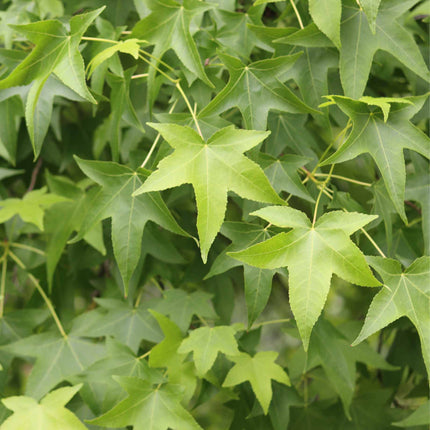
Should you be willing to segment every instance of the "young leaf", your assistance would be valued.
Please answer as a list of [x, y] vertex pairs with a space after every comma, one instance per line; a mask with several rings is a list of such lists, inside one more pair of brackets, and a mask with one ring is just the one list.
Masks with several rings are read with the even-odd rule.
[[362, 330], [352, 345], [355, 345], [402, 316], [408, 317], [415, 326], [420, 337], [424, 360], [429, 376], [430, 374], [430, 257], [422, 257], [416, 260], [403, 272], [399, 262], [392, 259], [384, 259], [380, 257], [366, 257], [369, 263], [381, 276], [384, 282], [384, 288], [375, 296], [369, 309]]
[[235, 364], [226, 377], [223, 383], [223, 387], [229, 387], [237, 385], [246, 381], [249, 381], [254, 392], [265, 414], [267, 414], [272, 397], [271, 379], [290, 386], [290, 381], [286, 373], [280, 366], [275, 363], [278, 353], [271, 351], [265, 351], [259, 352], [253, 357], [245, 353], [233, 357], [229, 357]]
[[179, 353], [187, 353], [192, 351], [195, 365], [198, 373], [202, 376], [208, 372], [212, 367], [219, 352], [229, 356], [234, 356], [240, 354], [237, 346], [237, 342], [234, 336], [235, 332], [234, 328], [230, 326], [219, 326], [215, 327], [201, 327], [191, 332], [188, 338], [184, 339], [178, 350]]
[[230, 253], [232, 257], [251, 265], [262, 268], [273, 269], [287, 266], [289, 273], [289, 293], [291, 309], [296, 319], [305, 350], [307, 350], [312, 329], [322, 310], [330, 287], [330, 281], [333, 273], [352, 283], [365, 286], [376, 286], [380, 283], [373, 277], [360, 250], [349, 238], [351, 234], [377, 217], [356, 213], [347, 213], [336, 211], [324, 214], [313, 226], [303, 212], [287, 207], [281, 207], [271, 206], [252, 213], [273, 224], [285, 228], [293, 228], [289, 233], [281, 233], [266, 241], [239, 252]]
[[200, 112], [200, 117], [219, 114], [233, 107], [237, 106], [242, 114], [246, 129], [266, 130], [267, 118], [270, 109], [293, 113], [307, 113], [315, 111], [302, 102], [288, 87], [281, 83], [282, 76], [288, 71], [302, 53], [254, 62], [246, 66], [238, 59], [227, 54], [217, 53], [221, 60], [229, 71], [230, 77], [229, 81], [222, 91]]
[[73, 239], [74, 242], [83, 238], [87, 232], [93, 228], [95, 224], [106, 218], [112, 218], [112, 241], [114, 253], [124, 284], [126, 295], [128, 291], [128, 284], [140, 258], [142, 236], [146, 223], [150, 220], [173, 232], [181, 235], [188, 236], [178, 225], [159, 195], [155, 193], [149, 193], [137, 197], [132, 193], [140, 187], [147, 177], [147, 171], [143, 169], [133, 170], [126, 166], [111, 162], [92, 161], [76, 158], [78, 165], [86, 175], [102, 186], [87, 209], [87, 213], [77, 237]]
[[366, 86], [374, 55], [380, 49], [388, 52], [408, 68], [425, 80], [430, 81], [430, 73], [416, 44], [413, 37], [399, 22], [399, 17], [416, 4], [419, 0], [392, 0], [381, 3], [375, 25], [375, 34], [371, 31], [373, 17], [372, 13], [369, 23], [367, 14], [371, 10], [368, 6], [369, 1], [365, 2], [366, 9], [362, 9], [359, 3], [353, 0], [348, 0], [342, 17], [341, 34], [340, 65], [340, 75], [345, 95], [352, 98], [357, 99], [362, 95]]
[[16, 215], [19, 215], [23, 221], [34, 224], [42, 231], [44, 227], [43, 224], [44, 214], [46, 209], [55, 204], [67, 200], [66, 198], [53, 194], [48, 193], [45, 187], [40, 189], [31, 191], [25, 194], [23, 199], [11, 198], [0, 201], [0, 223], [4, 222]]
[[219, 230], [224, 219], [227, 201], [227, 193], [230, 189], [243, 198], [270, 203], [284, 203], [271, 186], [260, 167], [242, 154], [252, 148], [267, 137], [268, 133], [259, 131], [237, 130], [233, 126], [221, 129], [209, 138], [206, 142], [193, 129], [172, 124], [148, 124], [159, 132], [175, 151], [160, 162], [158, 168], [135, 193], [135, 195], [167, 189], [187, 183], [191, 183], [194, 189], [197, 203], [197, 228], [199, 236], [202, 260], [206, 262], [209, 250]]
[[82, 384], [71, 387], [62, 387], [46, 395], [39, 403], [31, 397], [21, 396], [15, 396], [2, 399], [2, 401], [7, 408], [13, 411], [13, 415], [6, 419], [1, 426], [1, 430], [57, 430], [60, 428], [63, 430], [85, 430], [86, 426], [69, 410], [64, 407], [80, 389]]
[[[353, 124], [352, 131], [342, 146], [331, 156], [321, 164], [324, 165], [343, 162], [354, 158], [363, 153], [370, 153], [379, 169], [383, 178], [389, 194], [398, 212], [404, 221], [407, 222], [404, 207], [405, 180], [406, 176], [403, 149], [407, 148], [415, 151], [429, 158], [430, 139], [409, 121], [422, 107], [428, 96], [428, 95], [406, 98], [404, 103], [391, 102], [390, 114], [385, 122], [383, 112], [374, 111], [364, 102], [357, 101], [341, 96], [329, 96], [351, 119]], [[412, 104], [407, 103], [409, 100]]]
[[192, 416], [181, 406], [180, 402], [182, 397], [179, 389], [175, 386], [165, 385], [159, 386], [154, 389], [150, 383], [141, 379], [129, 377], [116, 377], [117, 382], [129, 393], [128, 397], [102, 416], [92, 420], [88, 423], [104, 427], [116, 427], [133, 426], [134, 430], [202, 430]]

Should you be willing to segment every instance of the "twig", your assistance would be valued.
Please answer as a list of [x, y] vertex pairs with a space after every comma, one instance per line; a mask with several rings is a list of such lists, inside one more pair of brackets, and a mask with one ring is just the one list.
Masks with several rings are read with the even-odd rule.
[[43, 158], [39, 157], [32, 172], [30, 184], [27, 190], [27, 193], [33, 190], [36, 183], [37, 178], [42, 165], [42, 159]]

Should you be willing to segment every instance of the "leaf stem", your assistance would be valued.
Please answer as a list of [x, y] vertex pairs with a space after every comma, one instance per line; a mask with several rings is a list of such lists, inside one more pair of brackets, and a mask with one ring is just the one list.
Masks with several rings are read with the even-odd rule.
[[98, 42], [109, 43], [113, 44], [117, 44], [120, 42], [118, 41], [109, 39], [93, 37], [88, 37], [84, 36], [80, 38], [82, 39], [81, 40], [93, 41]]
[[146, 77], [148, 77], [149, 74], [147, 73], [141, 73], [143, 74], [138, 74], [131, 76], [131, 79], [136, 79]]
[[387, 258], [383, 251], [380, 248], [376, 243], [372, 237], [368, 234], [364, 228], [360, 228], [360, 229], [367, 238], [375, 248], [378, 252], [383, 258]]
[[151, 352], [151, 350], [148, 351], [140, 356], [136, 358], [138, 359], [136, 360], [140, 360], [148, 356]]
[[196, 114], [191, 105], [188, 98], [187, 97], [181, 86], [179, 81], [176, 82], [176, 87], [182, 96], [190, 112], [194, 122], [197, 130], [200, 136], [203, 138], [203, 136], [200, 128], [198, 122]]
[[[161, 135], [162, 134], [158, 133], [148, 153], [146, 157], [142, 163], [140, 167], [143, 168], [147, 163], [152, 155], [152, 154], [156, 147], [161, 136]], [[169, 111], [169, 114], [171, 114], [175, 108], [177, 104], [178, 100], [175, 100], [175, 101]]]
[[26, 250], [44, 256], [45, 254], [45, 252], [44, 251], [34, 247], [19, 243], [14, 242], [10, 243], [10, 246]]
[[[370, 183], [368, 183], [356, 180], [339, 175], [335, 174], [332, 174], [331, 177], [343, 180], [349, 182], [359, 185], [366, 186], [366, 187], [370, 187], [373, 185]], [[322, 173], [315, 173], [313, 174], [315, 177], [322, 176], [320, 177], [324, 177], [328, 176], [328, 174]]]
[[294, 0], [290, 0], [290, 2], [294, 11], [296, 16], [299, 23], [300, 28], [303, 29], [304, 27], [300, 14], [294, 2]]
[[[51, 301], [48, 297], [38, 281], [32, 274], [27, 272], [29, 278], [42, 297], [46, 304], [57, 326], [57, 327], [61, 334], [63, 338], [67, 339], [67, 335], [55, 310]], [[23, 262], [11, 251], [8, 252], [10, 256], [22, 269], [27, 270]]]
[[326, 179], [322, 185], [316, 202], [314, 212], [312, 224], [312, 227], [314, 227], [316, 220], [319, 203], [322, 195], [328, 182], [330, 181], [331, 175], [333, 171], [335, 165], [333, 164], [332, 164], [328, 175]]
[[6, 282], [7, 266], [7, 256], [9, 252], [9, 247], [8, 243], [6, 243], [4, 253], [2, 257], [2, 269], [0, 287], [0, 319], [2, 318], [4, 313], [5, 293]]
[[255, 329], [262, 326], [266, 325], [275, 324], [279, 324], [287, 322], [289, 322], [292, 320], [289, 318], [285, 318], [287, 319], [280, 319], [265, 321], [260, 323], [254, 324], [251, 328], [251, 329]]
[[[171, 82], [175, 84], [176, 84], [177, 81], [178, 80], [171, 77], [157, 66], [157, 65], [154, 64], [146, 58], [143, 55], [139, 54], [139, 58], [143, 61], [147, 63], [150, 67], [152, 67]], [[142, 51], [140, 52], [144, 52], [146, 51]]]

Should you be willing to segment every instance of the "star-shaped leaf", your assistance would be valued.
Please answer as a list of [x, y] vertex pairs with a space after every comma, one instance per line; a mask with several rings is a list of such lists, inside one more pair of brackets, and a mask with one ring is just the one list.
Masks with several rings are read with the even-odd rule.
[[73, 329], [73, 334], [77, 336], [99, 337], [111, 335], [132, 349], [136, 353], [139, 347], [140, 343], [143, 339], [155, 343], [160, 341], [162, 337], [156, 321], [143, 304], [137, 307], [130, 306], [127, 302], [115, 299], [105, 299], [99, 298], [94, 300], [101, 306], [101, 309], [97, 309], [83, 314], [74, 320]]
[[342, 7], [341, 0], [309, 0], [309, 11], [315, 23], [322, 32], [340, 49], [340, 23], [342, 11]]
[[[46, 20], [23, 25], [13, 25], [14, 29], [25, 36], [29, 41], [35, 44], [34, 49], [12, 72], [9, 76], [0, 81], [0, 89], [31, 84], [32, 85], [27, 97], [25, 111], [30, 136], [35, 156], [39, 155], [41, 144], [39, 137], [40, 132], [38, 124], [33, 121], [38, 121], [34, 114], [37, 108], [40, 95], [49, 76], [53, 73], [67, 86], [80, 96], [89, 101], [95, 103], [95, 100], [86, 86], [84, 64], [82, 57], [79, 51], [79, 44], [84, 33], [97, 16], [103, 11], [104, 7], [94, 11], [72, 17], [70, 21], [70, 33], [64, 24], [57, 20]], [[46, 92], [45, 97], [49, 98], [50, 94]]]
[[38, 403], [35, 399], [25, 396], [15, 396], [2, 399], [2, 401], [6, 407], [14, 412], [1, 426], [1, 430], [57, 430], [61, 428], [63, 430], [85, 430], [86, 426], [69, 410], [64, 407], [80, 389], [83, 386], [80, 384], [72, 387], [62, 387], [48, 394]]
[[155, 388], [148, 382], [141, 379], [129, 377], [116, 377], [117, 382], [129, 393], [128, 397], [102, 416], [88, 422], [103, 427], [118, 427], [133, 426], [134, 430], [202, 430], [189, 412], [181, 406], [181, 392], [177, 389], [175, 385], [162, 385]]
[[102, 345], [93, 343], [73, 335], [63, 337], [56, 333], [52, 332], [40, 333], [17, 341], [0, 348], [7, 352], [22, 357], [35, 357], [37, 359], [26, 384], [26, 394], [38, 399], [47, 393], [59, 383], [66, 380], [70, 377], [83, 371], [94, 362], [101, 358], [104, 354], [104, 348]]
[[[375, 8], [368, 7], [369, 1], [365, 2], [365, 10], [354, 0], [348, 0], [343, 8], [341, 31], [340, 70], [341, 82], [346, 95], [353, 98], [358, 99], [362, 95], [366, 85], [374, 56], [377, 50], [387, 51], [408, 68], [425, 80], [430, 81], [430, 73], [417, 46], [411, 33], [406, 30], [399, 22], [399, 17], [415, 5], [419, 0], [394, 0], [381, 2], [374, 26], [376, 32], [372, 33], [373, 22], [375, 14]], [[367, 13], [371, 17], [369, 22]]]
[[159, 163], [158, 168], [137, 191], [136, 196], [142, 193], [167, 189], [187, 183], [191, 183], [194, 189], [197, 203], [197, 228], [199, 236], [202, 260], [206, 262], [209, 249], [217, 234], [224, 219], [227, 201], [227, 193], [230, 189], [243, 198], [270, 203], [284, 203], [275, 192], [260, 167], [242, 154], [254, 147], [268, 136], [267, 132], [243, 130], [237, 130], [232, 126], [221, 129], [205, 141], [195, 131], [188, 127], [184, 127], [173, 124], [149, 124], [158, 131], [169, 144], [175, 149], [173, 153], [165, 158]]
[[[131, 37], [145, 40], [155, 46], [151, 56], [159, 60], [168, 49], [172, 49], [185, 67], [209, 86], [213, 87], [204, 70], [202, 61], [191, 33], [190, 28], [192, 19], [213, 7], [212, 5], [196, 0], [185, 0], [181, 3], [171, 0], [145, 0], [145, 5], [151, 10], [151, 14], [144, 18], [135, 25], [131, 33]], [[150, 101], [150, 106], [154, 100], [155, 94], [155, 69], [151, 66], [149, 69], [148, 84]], [[155, 21], [158, 25], [153, 25]], [[153, 64], [157, 64], [156, 60]]]
[[377, 165], [383, 178], [389, 194], [400, 216], [406, 223], [406, 216], [404, 208], [405, 178], [405, 166], [403, 149], [407, 148], [415, 151], [429, 158], [430, 139], [420, 130], [410, 123], [409, 119], [420, 110], [429, 95], [415, 97], [407, 97], [403, 103], [390, 102], [391, 108], [387, 119], [385, 121], [382, 109], [373, 107], [367, 103], [340, 96], [329, 96], [352, 120], [353, 128], [347, 139], [337, 152], [324, 161], [323, 165], [343, 162], [354, 158], [363, 153], [370, 153]]
[[238, 354], [237, 342], [234, 336], [236, 330], [231, 326], [218, 326], [216, 327], [201, 327], [192, 331], [189, 336], [182, 343], [178, 350], [179, 353], [184, 353], [193, 352], [194, 363], [199, 374], [204, 375], [210, 370], [214, 363], [216, 358], [220, 352], [230, 356], [234, 356]]
[[188, 236], [178, 225], [158, 193], [149, 193], [135, 197], [134, 193], [142, 184], [148, 175], [147, 171], [143, 169], [133, 170], [126, 166], [111, 162], [92, 161], [76, 158], [78, 165], [86, 175], [102, 186], [87, 209], [86, 215], [78, 235], [73, 241], [79, 240], [100, 221], [106, 218], [112, 218], [112, 242], [114, 254], [125, 286], [125, 291], [127, 295], [129, 282], [140, 258], [142, 235], [147, 221], [152, 221], [173, 232], [182, 235]]
[[204, 117], [210, 115], [219, 114], [233, 107], [238, 107], [243, 117], [246, 129], [266, 130], [268, 114], [270, 110], [276, 110], [293, 113], [304, 113], [315, 112], [305, 104], [286, 86], [279, 81], [285, 73], [295, 63], [302, 53], [288, 56], [281, 56], [276, 58], [257, 61], [245, 66], [239, 59], [226, 54], [217, 53], [230, 75], [229, 81], [222, 91], [201, 111], [199, 116]]
[[325, 214], [313, 225], [303, 212], [287, 207], [281, 207], [271, 206], [252, 213], [273, 224], [285, 228], [293, 228], [287, 233], [283, 232], [266, 241], [239, 252], [230, 253], [234, 258], [257, 267], [271, 269], [288, 266], [289, 276], [289, 295], [291, 308], [296, 320], [305, 349], [307, 349], [312, 328], [317, 320], [325, 303], [330, 286], [330, 281], [333, 273], [349, 282], [365, 286], [376, 286], [380, 283], [375, 279], [366, 263], [364, 256], [359, 249], [349, 238], [351, 234], [377, 217], [358, 213], [346, 213], [339, 211], [330, 212]]
[[223, 383], [223, 387], [229, 387], [237, 385], [246, 381], [249, 381], [256, 396], [263, 409], [264, 413], [267, 414], [272, 397], [271, 379], [290, 386], [289, 378], [283, 369], [275, 363], [278, 353], [273, 351], [265, 351], [259, 352], [253, 357], [245, 353], [239, 355], [234, 357], [229, 357], [235, 364], [226, 377]]
[[31, 191], [25, 194], [22, 199], [15, 198], [11, 198], [0, 201], [0, 223], [4, 222], [16, 215], [19, 215], [24, 222], [31, 223], [37, 226], [41, 230], [43, 230], [43, 222], [45, 210], [56, 203], [68, 200], [63, 197], [55, 194], [47, 193], [46, 187], [40, 189]]
[[382, 277], [384, 286], [373, 300], [368, 311], [364, 325], [353, 345], [357, 344], [372, 334], [403, 316], [408, 317], [415, 326], [420, 337], [424, 360], [429, 376], [430, 374], [430, 257], [421, 257], [414, 261], [406, 270], [402, 271], [401, 264], [395, 260], [378, 257], [367, 257], [368, 262]]
[[171, 289], [164, 292], [163, 299], [154, 306], [153, 309], [163, 314], [168, 315], [173, 322], [180, 328], [183, 333], [187, 331], [190, 325], [193, 315], [197, 315], [201, 317], [213, 320], [217, 318], [217, 315], [214, 310], [210, 301], [212, 295], [201, 291], [196, 291], [189, 294], [181, 289]]
[[[232, 241], [217, 257], [212, 265], [211, 269], [205, 278], [209, 278], [227, 271], [234, 267], [241, 265], [242, 263], [229, 256], [227, 253], [241, 250], [250, 246], [268, 239], [272, 237], [273, 233], [269, 228], [265, 228], [254, 224], [239, 222], [225, 222], [221, 228], [221, 233]], [[264, 309], [270, 296], [272, 285], [272, 279], [277, 270], [262, 269], [244, 264], [244, 278], [245, 298], [247, 306], [248, 320], [248, 327], [250, 327]]]

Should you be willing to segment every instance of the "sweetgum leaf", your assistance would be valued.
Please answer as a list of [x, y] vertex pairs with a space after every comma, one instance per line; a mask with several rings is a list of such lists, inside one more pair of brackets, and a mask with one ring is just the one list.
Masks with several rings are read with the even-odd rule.
[[414, 261], [406, 270], [402, 271], [401, 264], [396, 260], [379, 257], [367, 257], [367, 261], [382, 277], [385, 287], [376, 295], [371, 304], [361, 331], [353, 345], [357, 344], [372, 334], [403, 316], [408, 317], [416, 328], [420, 338], [424, 360], [429, 376], [430, 374], [430, 257], [423, 256]]
[[236, 130], [233, 126], [221, 129], [213, 135], [206, 141], [196, 132], [188, 127], [184, 127], [173, 124], [148, 124], [158, 131], [174, 150], [173, 154], [166, 157], [159, 163], [158, 168], [135, 193], [134, 195], [167, 189], [191, 182], [195, 192], [198, 212], [197, 221], [202, 260], [206, 262], [209, 250], [219, 230], [224, 219], [227, 201], [227, 191], [232, 190], [243, 198], [270, 203], [283, 203], [282, 199], [275, 192], [260, 167], [242, 154], [255, 146], [267, 137], [269, 133], [250, 130]]
[[[362, 8], [355, 0], [347, 0], [343, 8], [341, 31], [340, 70], [341, 81], [346, 96], [356, 99], [362, 95], [366, 86], [374, 55], [380, 49], [388, 52], [416, 74], [427, 81], [430, 81], [430, 73], [416, 44], [412, 35], [399, 22], [400, 16], [416, 4], [419, 0], [387, 0], [381, 3], [375, 24], [373, 24], [376, 6], [370, 7], [370, 1], [364, 2], [366, 7]], [[374, 33], [370, 30], [374, 26]]]
[[112, 409], [100, 417], [89, 421], [89, 423], [104, 427], [121, 427], [129, 425], [133, 426], [134, 430], [201, 430], [201, 428], [190, 414], [181, 406], [180, 402], [182, 397], [180, 391], [176, 385], [163, 385], [153, 389], [152, 384], [139, 378], [125, 377], [115, 377], [119, 384], [128, 392], [129, 396], [118, 404]]
[[142, 236], [146, 223], [150, 220], [171, 231], [178, 234], [188, 236], [178, 225], [158, 193], [149, 193], [139, 196], [132, 194], [142, 185], [149, 173], [143, 169], [133, 170], [129, 167], [112, 162], [106, 162], [86, 160], [75, 157], [79, 166], [86, 175], [102, 186], [87, 209], [86, 214], [78, 235], [73, 241], [79, 240], [100, 221], [106, 218], [112, 218], [112, 241], [114, 253], [124, 284], [127, 295], [129, 282], [140, 258]]
[[270, 403], [272, 399], [272, 394], [271, 379], [290, 386], [290, 381], [286, 373], [280, 366], [275, 363], [278, 353], [271, 351], [265, 351], [259, 352], [253, 357], [245, 353], [233, 357], [229, 357], [235, 364], [226, 377], [223, 383], [223, 387], [229, 387], [237, 385], [246, 381], [249, 381], [254, 392], [263, 409], [264, 413], [268, 413]]
[[234, 328], [230, 326], [219, 326], [215, 327], [201, 327], [192, 331], [187, 339], [182, 341], [181, 345], [178, 350], [179, 353], [187, 353], [192, 351], [195, 365], [198, 373], [202, 376], [208, 372], [212, 367], [219, 352], [232, 356], [239, 354], [237, 346], [237, 342], [234, 336], [235, 332]]
[[25, 396], [15, 396], [2, 399], [2, 401], [6, 407], [14, 412], [1, 426], [2, 430], [57, 430], [60, 428], [63, 430], [85, 430], [86, 426], [69, 410], [65, 406], [80, 389], [83, 386], [81, 384], [71, 387], [63, 387], [49, 393], [38, 404], [35, 399]]
[[304, 103], [286, 86], [280, 80], [285, 72], [290, 69], [300, 56], [300, 53], [288, 56], [281, 56], [271, 59], [256, 61], [246, 66], [238, 59], [227, 54], [217, 53], [229, 72], [230, 78], [226, 86], [200, 113], [201, 117], [222, 113], [233, 107], [238, 107], [242, 115], [247, 129], [266, 130], [267, 117], [270, 110], [277, 110], [292, 113], [307, 113], [315, 111]]
[[353, 126], [348, 138], [336, 152], [321, 164], [324, 165], [343, 162], [354, 158], [363, 153], [370, 153], [379, 169], [384, 180], [388, 192], [396, 209], [406, 223], [406, 216], [404, 208], [405, 181], [406, 177], [403, 150], [407, 148], [415, 151], [428, 158], [430, 147], [430, 139], [420, 130], [410, 122], [410, 118], [419, 111], [428, 97], [428, 94], [422, 96], [405, 98], [402, 103], [395, 102], [383, 99], [379, 102], [387, 101], [391, 106], [388, 118], [386, 113], [375, 111], [365, 102], [356, 101], [346, 97], [338, 96], [329, 96], [351, 119]]
[[305, 350], [307, 350], [312, 329], [320, 314], [325, 303], [330, 286], [330, 281], [333, 273], [352, 283], [365, 286], [376, 286], [380, 283], [374, 278], [366, 263], [364, 256], [359, 249], [348, 236], [377, 217], [356, 213], [346, 213], [339, 211], [329, 212], [319, 218], [314, 227], [303, 212], [287, 207], [281, 207], [271, 206], [252, 213], [273, 224], [285, 228], [293, 228], [287, 233], [281, 233], [266, 241], [239, 252], [230, 253], [233, 257], [248, 264], [261, 268], [274, 269], [287, 266], [289, 274], [289, 293], [291, 309], [296, 319]]

